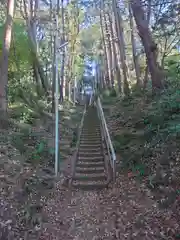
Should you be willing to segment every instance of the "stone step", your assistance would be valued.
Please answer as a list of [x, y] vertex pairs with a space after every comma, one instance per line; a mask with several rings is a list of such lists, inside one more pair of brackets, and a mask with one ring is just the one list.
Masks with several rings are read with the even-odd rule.
[[88, 166], [83, 168], [81, 167], [76, 167], [76, 173], [88, 173], [86, 174], [91, 173], [100, 173], [105, 172], [105, 168], [103, 167], [90, 167]]
[[93, 133], [95, 134], [86, 134], [82, 133], [81, 135], [81, 139], [83, 136], [83, 138], [90, 139], [101, 139], [101, 135], [99, 134]]
[[77, 157], [78, 159], [78, 160], [82, 161], [86, 160], [84, 161], [91, 161], [89, 162], [94, 161], [101, 161], [99, 160], [103, 161], [104, 157], [105, 156], [101, 153], [100, 153], [97, 155], [91, 155], [93, 154], [89, 155], [91, 154], [85, 156], [80, 154], [80, 152]]
[[83, 144], [91, 145], [92, 144], [97, 145], [101, 143], [102, 142], [98, 140], [94, 141], [96, 140], [92, 141], [94, 140], [82, 140], [84, 139], [80, 140], [80, 145]]
[[101, 147], [93, 148], [87, 148], [80, 146], [79, 149], [79, 153], [90, 153], [94, 154], [98, 152], [101, 152], [102, 151]]
[[107, 187], [107, 183], [103, 181], [90, 181], [86, 182], [82, 181], [73, 181], [72, 184], [73, 187], [83, 190], [88, 190], [86, 191], [95, 190], [100, 190], [106, 187]]
[[83, 134], [81, 135], [81, 139], [90, 140], [97, 140], [101, 141], [101, 139], [102, 139], [100, 135], [97, 135], [87, 136]]
[[81, 138], [89, 140], [87, 139], [97, 139], [101, 140], [102, 139], [101, 135], [95, 135], [97, 134], [91, 135], [90, 135], [82, 133], [81, 136]]
[[84, 138], [88, 139], [92, 139], [96, 138], [97, 139], [101, 139], [101, 135], [99, 134], [86, 134], [82, 133], [81, 135], [81, 139], [82, 138], [86, 139]]
[[100, 126], [100, 122], [98, 121], [92, 121], [93, 116], [92, 118], [92, 116], [88, 117], [86, 118], [88, 119], [84, 119], [84, 125], [82, 125], [88, 128], [91, 127], [99, 127]]
[[100, 123], [99, 124], [99, 119], [98, 119], [94, 116], [88, 116], [88, 115], [84, 118], [85, 122], [83, 123], [88, 124], [92, 125], [90, 126], [95, 125], [99, 125]]
[[96, 144], [92, 143], [89, 144], [85, 143], [81, 143], [80, 146], [80, 148], [85, 148], [88, 149], [86, 148], [91, 149], [98, 147], [96, 148], [100, 148], [102, 145], [101, 143]]
[[86, 133], [82, 132], [81, 135], [82, 136], [89, 138], [99, 137], [100, 139], [101, 135], [99, 131], [99, 133], [91, 131], [92, 132]]
[[104, 162], [103, 161], [97, 162], [90, 162], [78, 161], [76, 166], [79, 167], [83, 168], [86, 167], [84, 168], [91, 167], [104, 167]]
[[97, 113], [97, 109], [95, 108], [88, 107], [87, 112], [84, 119], [84, 125], [81, 134], [79, 149], [77, 158], [77, 162], [75, 170], [75, 174], [72, 180], [72, 187], [77, 188], [84, 190], [101, 190], [107, 186], [107, 178], [105, 169], [104, 156], [102, 150], [102, 144], [101, 129], [99, 119]]
[[103, 159], [97, 159], [99, 160], [95, 159], [94, 161], [90, 160], [82, 159], [78, 159], [78, 160], [77, 164], [82, 165], [80, 166], [85, 165], [87, 167], [88, 166], [92, 167], [93, 164], [96, 164], [97, 166], [103, 164], [104, 166], [104, 162]]
[[100, 133], [92, 132], [92, 131], [89, 133], [84, 133], [82, 132], [81, 136], [88, 138], [98, 138], [96, 137], [101, 138], [101, 134]]
[[98, 115], [96, 110], [92, 110], [94, 111], [88, 109], [88, 111], [87, 111], [85, 116], [89, 116], [93, 117], [93, 121], [94, 120], [98, 119]]
[[[87, 115], [89, 114], [85, 115], [85, 120], [88, 120], [85, 122], [95, 123], [98, 124], [99, 123], [99, 119], [97, 115], [94, 113], [92, 114], [91, 114]], [[93, 122], [91, 122], [91, 121], [92, 121]]]
[[92, 158], [93, 157], [90, 157], [78, 156], [78, 162], [83, 162], [92, 164], [90, 163], [93, 162], [93, 163], [100, 162], [104, 162], [104, 158], [101, 154], [100, 156]]
[[92, 128], [92, 129], [87, 128], [89, 129], [83, 128], [82, 129], [82, 133], [89, 135], [87, 136], [92, 135], [98, 135], [99, 134], [100, 136], [101, 132], [100, 127], [99, 127], [96, 129]]
[[77, 173], [77, 171], [73, 179], [73, 180], [84, 181], [106, 181], [106, 176], [104, 172], [100, 173]]
[[91, 134], [94, 133], [92, 134], [99, 133], [100, 133], [100, 127], [92, 127], [94, 128], [86, 127], [88, 128], [83, 127], [82, 132], [83, 133], [89, 134], [90, 132]]
[[82, 134], [82, 136], [91, 137], [99, 136], [100, 138], [101, 134], [100, 130], [98, 131], [96, 130], [95, 132], [94, 130], [86, 131], [82, 130], [81, 136]]
[[[96, 128], [100, 128], [100, 123], [98, 122], [91, 122], [91, 119], [90, 122], [86, 120], [83, 121], [85, 121], [83, 126], [84, 130], [86, 128], [88, 131], [90, 128], [94, 128], [92, 129]], [[89, 118], [92, 119], [92, 117]]]
[[93, 159], [97, 157], [98, 159], [99, 156], [103, 156], [102, 150], [101, 149], [98, 151], [91, 151], [93, 150], [87, 151], [82, 151], [82, 150], [78, 152], [78, 154], [80, 157], [87, 158], [85, 157], [90, 158], [91, 157]]

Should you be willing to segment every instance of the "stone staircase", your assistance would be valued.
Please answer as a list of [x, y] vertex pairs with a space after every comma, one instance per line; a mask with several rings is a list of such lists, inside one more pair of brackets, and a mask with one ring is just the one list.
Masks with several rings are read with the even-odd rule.
[[89, 106], [85, 115], [84, 119], [84, 123], [81, 134], [75, 169], [74, 175], [72, 179], [72, 187], [81, 189], [86, 190], [98, 190], [103, 188], [107, 186], [107, 175], [104, 158], [102, 141], [101, 137], [100, 124], [97, 113], [96, 107], [92, 106]]

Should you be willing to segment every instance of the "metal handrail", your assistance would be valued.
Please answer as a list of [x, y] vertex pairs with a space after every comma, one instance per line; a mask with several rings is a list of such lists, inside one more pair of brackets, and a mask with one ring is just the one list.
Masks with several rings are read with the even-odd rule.
[[96, 106], [97, 104], [98, 115], [101, 122], [103, 133], [105, 139], [106, 145], [108, 151], [108, 155], [110, 160], [110, 162], [113, 172], [113, 179], [115, 182], [116, 172], [116, 156], [115, 152], [110, 136], [108, 128], [106, 122], [104, 114], [102, 107], [102, 105], [99, 97], [97, 98], [97, 102]]
[[92, 103], [92, 95], [91, 93], [89, 104], [90, 107]]
[[84, 121], [84, 117], [86, 112], [86, 103], [85, 105], [82, 117], [81, 122], [79, 126], [78, 138], [77, 140], [76, 147], [76, 151], [74, 155], [74, 160], [72, 164], [71, 176], [71, 180], [72, 182], [72, 178], [74, 177], [75, 172], [75, 168], [77, 160], [77, 157], [79, 149], [80, 140], [82, 132], [83, 125]]

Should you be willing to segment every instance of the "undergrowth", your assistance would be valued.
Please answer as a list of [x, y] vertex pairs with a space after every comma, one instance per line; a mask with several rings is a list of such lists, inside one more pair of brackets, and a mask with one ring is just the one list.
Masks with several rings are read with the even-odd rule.
[[120, 156], [121, 160], [120, 169], [125, 169], [131, 172], [139, 179], [146, 177], [148, 186], [152, 189], [158, 188], [161, 186], [173, 186], [175, 192], [179, 191], [178, 186], [180, 182], [179, 176], [180, 172], [180, 163], [179, 159], [180, 147], [180, 90], [175, 87], [170, 87], [163, 92], [158, 96], [153, 96], [148, 93], [148, 94], [133, 92], [129, 98], [122, 99], [117, 97], [104, 95], [103, 97], [103, 103], [111, 134], [116, 152]]
[[[5, 172], [12, 186], [11, 194], [14, 193], [14, 201], [16, 211], [14, 218], [18, 218], [17, 223], [20, 224], [22, 234], [27, 232], [27, 229], [32, 229], [32, 233], [38, 230], [43, 220], [44, 222], [42, 211], [43, 207], [42, 198], [51, 193], [54, 187], [55, 181], [54, 167], [55, 155], [55, 119], [54, 114], [47, 112], [43, 113], [47, 110], [45, 108], [38, 112], [34, 109], [22, 104], [10, 105], [9, 118], [2, 119], [0, 126], [1, 130], [0, 142], [1, 160], [2, 164], [7, 167], [7, 172]], [[64, 161], [72, 154], [77, 141], [78, 130], [79, 122], [80, 124], [83, 109], [79, 106], [75, 106], [66, 102], [59, 110], [59, 168], [60, 172], [64, 171], [61, 168]], [[18, 181], [10, 178], [18, 176]], [[3, 182], [5, 190], [7, 187], [7, 183]], [[14, 164], [17, 169], [10, 166]], [[31, 235], [28, 239], [32, 239]]]

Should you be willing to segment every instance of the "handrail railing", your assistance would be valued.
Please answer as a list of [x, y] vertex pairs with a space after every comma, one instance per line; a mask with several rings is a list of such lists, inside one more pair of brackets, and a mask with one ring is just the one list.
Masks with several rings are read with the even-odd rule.
[[80, 140], [82, 132], [83, 125], [84, 121], [84, 117], [86, 112], [86, 103], [85, 105], [82, 117], [81, 122], [79, 126], [78, 138], [77, 140], [76, 147], [76, 151], [73, 157], [74, 159], [73, 164], [72, 162], [71, 176], [71, 180], [72, 182], [72, 178], [74, 177], [75, 172], [75, 168], [77, 160], [77, 157], [79, 149]]
[[110, 136], [108, 128], [106, 122], [104, 114], [102, 107], [102, 106], [99, 96], [97, 99], [97, 105], [98, 115], [101, 122], [103, 133], [105, 139], [106, 145], [108, 151], [108, 155], [110, 160], [111, 168], [112, 166], [113, 175], [113, 179], [115, 182], [116, 172], [116, 156], [115, 152]]
[[91, 93], [89, 104], [90, 107], [92, 103], [92, 99], [93, 95]]

